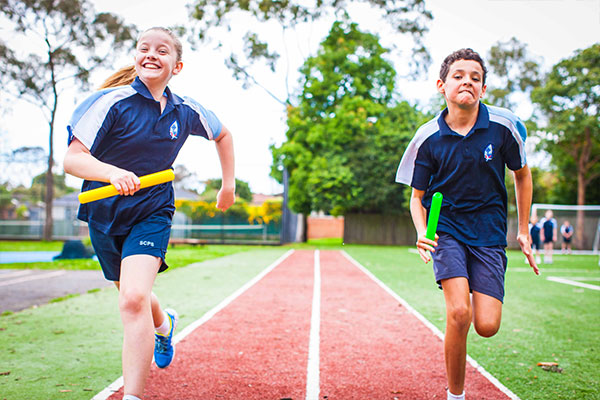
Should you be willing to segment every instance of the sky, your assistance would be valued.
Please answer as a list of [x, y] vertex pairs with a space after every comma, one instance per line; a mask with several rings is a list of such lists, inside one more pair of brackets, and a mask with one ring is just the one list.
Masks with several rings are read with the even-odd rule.
[[[471, 47], [485, 57], [491, 46], [514, 37], [528, 46], [529, 53], [542, 59], [545, 72], [562, 59], [571, 57], [576, 50], [588, 47], [600, 40], [600, 0], [431, 0], [425, 2], [434, 17], [423, 40], [433, 59], [428, 74], [414, 81], [398, 77], [397, 89], [403, 98], [415, 104], [427, 104], [436, 94], [435, 85], [440, 64], [449, 53], [462, 47]], [[218, 50], [213, 43], [194, 50], [185, 44], [183, 57], [184, 67], [180, 75], [173, 77], [169, 85], [173, 92], [192, 97], [214, 112], [233, 134], [236, 159], [236, 177], [249, 183], [251, 190], [256, 193], [272, 194], [281, 193], [282, 187], [269, 176], [272, 159], [269, 147], [285, 141], [285, 108], [262, 89], [256, 86], [244, 89], [224, 65], [225, 58], [236, 45], [234, 38], [243, 36], [246, 21], [239, 21], [231, 32], [219, 31], [214, 35], [225, 35], [226, 44]], [[274, 74], [264, 72], [258, 73], [259, 81], [281, 99], [298, 88], [298, 69], [306, 57], [314, 54], [334, 21], [330, 19], [305, 25], [284, 36], [274, 24], [260, 31], [276, 44], [287, 43], [287, 52], [282, 53], [284, 60]], [[91, 0], [96, 10], [117, 13], [128, 23], [137, 25], [141, 29], [187, 23], [189, 19], [184, 0], [167, 1], [161, 0]], [[15, 102], [0, 124], [0, 145], [3, 153], [25, 146], [41, 146], [48, 149], [48, 125], [40, 111], [27, 103]], [[214, 143], [195, 137], [189, 137], [176, 162], [183, 165], [201, 181], [220, 177], [220, 167]], [[398, 71], [403, 71], [409, 54], [400, 37], [393, 34], [372, 10], [364, 5], [349, 9], [350, 16], [366, 31], [379, 34], [382, 45], [389, 47], [395, 45], [401, 50], [390, 55], [390, 60]], [[60, 166], [66, 150], [67, 135], [66, 126], [76, 105], [91, 93], [67, 92], [60, 99], [55, 128], [55, 158]], [[0, 174], [0, 180], [10, 179], [28, 185], [31, 177], [44, 171], [43, 164], [38, 171], [20, 171], [15, 168]], [[92, 87], [97, 87], [112, 71], [106, 70], [92, 75]], [[528, 118], [532, 109], [525, 102], [514, 111], [522, 118]], [[132, 62], [134, 54], [130, 53], [113, 66], [115, 70]], [[81, 179], [69, 177], [66, 182], [73, 187], [80, 187]]]

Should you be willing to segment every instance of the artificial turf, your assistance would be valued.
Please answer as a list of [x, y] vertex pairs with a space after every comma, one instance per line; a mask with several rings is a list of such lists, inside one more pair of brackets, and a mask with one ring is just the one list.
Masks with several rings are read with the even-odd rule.
[[[523, 256], [515, 251], [508, 251], [509, 260], [502, 327], [497, 335], [488, 339], [481, 338], [471, 331], [468, 341], [468, 353], [521, 399], [600, 399], [600, 377], [597, 372], [600, 361], [600, 291], [547, 281], [548, 276], [572, 278], [595, 285], [599, 285], [600, 272], [597, 256], [555, 255], [553, 265], [542, 265], [542, 275], [537, 278], [523, 261]], [[121, 329], [114, 288], [108, 288], [0, 318], [0, 399], [45, 399], [52, 398], [89, 399], [120, 375]], [[285, 247], [258, 248], [243, 246], [208, 246], [204, 247], [180, 247], [169, 251], [168, 262], [174, 266], [229, 255], [163, 274], [157, 279], [155, 291], [167, 304], [180, 310], [182, 328], [192, 322], [258, 273], [289, 248]], [[342, 245], [340, 240], [324, 240], [293, 246], [304, 249], [320, 248], [344, 250], [377, 276], [443, 332], [445, 323], [443, 294], [434, 283], [431, 265], [424, 265], [418, 256], [405, 247]], [[563, 372], [546, 371], [537, 366], [537, 362], [556, 362]]]

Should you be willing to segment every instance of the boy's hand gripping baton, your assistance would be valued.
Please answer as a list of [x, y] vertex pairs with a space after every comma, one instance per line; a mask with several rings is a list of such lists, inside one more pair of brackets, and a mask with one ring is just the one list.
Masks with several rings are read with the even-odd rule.
[[[105, 186], [80, 193], [78, 197], [81, 204], [82, 204], [114, 196], [119, 194], [116, 188], [111, 184], [106, 186]], [[140, 177], [140, 189], [145, 188], [174, 180], [174, 171], [170, 169], [165, 170], [150, 174]]]
[[433, 196], [428, 219], [426, 235], [426, 239], [435, 240], [435, 236], [437, 228], [438, 222], [443, 196], [440, 192], [436, 192]]

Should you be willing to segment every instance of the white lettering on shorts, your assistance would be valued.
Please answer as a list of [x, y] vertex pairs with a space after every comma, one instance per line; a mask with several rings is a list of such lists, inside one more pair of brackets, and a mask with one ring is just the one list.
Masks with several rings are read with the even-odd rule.
[[149, 246], [154, 247], [154, 242], [141, 240], [139, 243], [140, 246]]

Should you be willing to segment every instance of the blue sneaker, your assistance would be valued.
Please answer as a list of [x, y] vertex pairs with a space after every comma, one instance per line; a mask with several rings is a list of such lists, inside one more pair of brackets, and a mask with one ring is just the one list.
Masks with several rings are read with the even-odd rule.
[[175, 351], [175, 347], [172, 343], [173, 335], [175, 329], [178, 321], [178, 315], [176, 311], [171, 309], [164, 309], [170, 321], [170, 330], [168, 335], [163, 335], [155, 333], [154, 361], [159, 368], [165, 368], [170, 365], [174, 357]]

